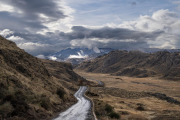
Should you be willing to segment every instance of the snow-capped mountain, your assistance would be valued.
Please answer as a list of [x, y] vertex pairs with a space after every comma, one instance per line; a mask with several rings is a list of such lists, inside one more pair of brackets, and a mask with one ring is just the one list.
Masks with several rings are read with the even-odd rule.
[[49, 59], [59, 61], [67, 61], [72, 63], [73, 64], [77, 64], [85, 60], [89, 60], [97, 57], [108, 53], [114, 49], [108, 48], [94, 48], [90, 49], [86, 48], [67, 48], [69, 49], [65, 49], [55, 53], [48, 56]]
[[[94, 48], [90, 49], [86, 48], [68, 48], [66, 49], [65, 49], [55, 53], [45, 57], [48, 59], [58, 61], [69, 62], [73, 64], [74, 65], [78, 64], [86, 60], [94, 59], [95, 58], [102, 55], [107, 54], [115, 49], [107, 48]], [[138, 49], [138, 51], [141, 51], [147, 53], [154, 53], [160, 51], [176, 52], [180, 52], [180, 49], [166, 49], [150, 48], [141, 48], [143, 49]], [[133, 49], [129, 49], [129, 50], [127, 48], [127, 51], [135, 51]]]

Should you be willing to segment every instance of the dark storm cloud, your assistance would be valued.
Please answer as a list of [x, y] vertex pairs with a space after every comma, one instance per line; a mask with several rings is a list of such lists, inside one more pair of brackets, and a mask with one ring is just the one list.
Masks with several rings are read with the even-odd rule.
[[67, 33], [60, 33], [60, 36], [62, 36], [69, 39], [77, 39], [92, 38], [109, 39], [123, 40], [130, 39], [136, 40], [139, 41], [143, 41], [147, 39], [154, 39], [162, 33], [163, 33], [162, 31], [148, 32], [143, 32], [126, 29], [120, 28], [114, 28], [106, 27], [98, 29], [93, 29], [87, 28], [80, 26], [75, 26], [72, 28], [73, 32]]
[[[13, 13], [6, 11], [8, 12], [1, 12], [1, 17], [0, 19], [1, 23], [6, 23], [5, 25], [1, 24], [1, 29], [5, 28], [5, 27], [9, 29], [21, 28], [22, 31], [23, 29], [24, 28], [30, 28], [38, 30], [39, 29], [45, 28], [47, 27], [43, 25], [44, 22], [40, 15], [42, 15], [46, 16], [46, 23], [47, 21], [49, 22], [54, 21], [65, 18], [66, 17], [61, 9], [61, 7], [54, 1], [56, 0], [0, 0], [1, 3], [9, 5], [13, 7], [14, 9]], [[6, 24], [9, 23], [10, 23], [10, 25]], [[19, 11], [20, 13], [16, 12]]]
[[[7, 29], [14, 32], [13, 33], [5, 37], [11, 39], [15, 41], [21, 48], [34, 55], [43, 54], [49, 54], [64, 48], [68, 46], [70, 46], [69, 41], [64, 40], [59, 37], [60, 36], [55, 34], [57, 33], [46, 34], [42, 35], [37, 33], [47, 28], [48, 31], [48, 26], [44, 25], [44, 23], [56, 22], [61, 19], [63, 19], [67, 17], [64, 12], [64, 5], [56, 2], [61, 2], [61, 0], [0, 0], [0, 4], [4, 6], [10, 6], [10, 8], [4, 9], [0, 12], [1, 17], [0, 18], [0, 32], [6, 29]], [[15, 40], [15, 38], [20, 38], [24, 40]], [[43, 15], [44, 17], [40, 16]]]
[[95, 47], [104, 47], [122, 49], [134, 49], [150, 47], [149, 46], [147, 42], [150, 40], [153, 40], [162, 33], [161, 31], [153, 32], [143, 32], [126, 29], [120, 28], [113, 28], [107, 27], [96, 29], [87, 28], [82, 26], [75, 26], [73, 27], [72, 28], [72, 32], [70, 32], [66, 33], [57, 31], [57, 33], [50, 32], [45, 35], [25, 33], [20, 33], [16, 32], [12, 35], [17, 36], [19, 36], [23, 38], [25, 44], [20, 43], [19, 46], [24, 49], [28, 52], [34, 55], [44, 54], [45, 55], [70, 47], [90, 47], [88, 48]]
[[[48, 55], [61, 50], [65, 48], [70, 47], [70, 40], [68, 40], [61, 38], [53, 33], [49, 33], [48, 35], [35, 34], [25, 33], [15, 33], [12, 35], [17, 36], [21, 36], [24, 40], [22, 43], [20, 40], [20, 43], [16, 42], [18, 46], [22, 48], [23, 49], [24, 49], [29, 53], [36, 56], [40, 54], [47, 55]], [[7, 37], [9, 37], [8, 35]]]
[[55, 19], [64, 18], [65, 16], [62, 11], [59, 10], [59, 6], [52, 0], [1, 0], [1, 2], [5, 3], [14, 7], [21, 10], [22, 11], [24, 16], [31, 19], [37, 19], [39, 18], [38, 14], [43, 14], [53, 19]]
[[71, 41], [70, 42], [72, 47], [86, 47], [90, 48], [97, 47], [111, 48], [122, 49], [131, 49], [148, 48], [149, 46], [148, 42], [156, 40], [157, 37], [164, 33], [163, 31], [146, 32], [142, 32], [128, 29], [120, 28], [113, 28], [107, 27], [96, 29], [88, 28], [81, 26], [76, 26], [72, 27], [72, 32], [67, 33], [61, 32], [60, 35], [63, 39]]
[[46, 26], [42, 25], [42, 22], [34, 20], [28, 21], [31, 19], [26, 20], [28, 19], [19, 18], [11, 15], [7, 12], [3, 12], [3, 14], [1, 11], [1, 16], [3, 17], [0, 17], [0, 23], [1, 21], [0, 28], [1, 29], [7, 29], [7, 28], [12, 30], [15, 31], [24, 31], [22, 32], [26, 31], [25, 28], [32, 28], [34, 30], [39, 30], [43, 28], [46, 28]]

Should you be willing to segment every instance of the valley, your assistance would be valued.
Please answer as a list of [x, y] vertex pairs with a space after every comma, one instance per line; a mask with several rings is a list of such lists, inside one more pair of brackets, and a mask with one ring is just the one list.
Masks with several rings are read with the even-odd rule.
[[180, 120], [180, 0], [0, 0], [0, 120]]
[[[161, 120], [179, 120], [180, 116], [180, 92], [179, 69], [180, 60], [179, 53], [170, 53], [166, 51], [150, 54], [134, 51], [114, 51], [91, 60], [83, 62], [74, 69], [70, 63], [61, 62], [42, 59], [37, 58], [27, 53], [23, 50], [17, 47], [15, 43], [7, 40], [0, 36], [0, 106], [0, 118], [10, 120], [45, 120], [56, 119], [53, 117], [57, 116], [57, 120], [67, 119], [68, 120], [76, 119], [81, 120], [89, 119], [90, 120], [96, 118], [100, 120]], [[93, 115], [94, 112], [96, 116]]]
[[[179, 97], [180, 89], [180, 81], [171, 81], [159, 79], [156, 77], [138, 78], [134, 77], [120, 76], [114, 76], [109, 74], [93, 73], [89, 73], [79, 70], [75, 70], [78, 74], [82, 76], [88, 80], [96, 82], [98, 84], [97, 80], [101, 81], [103, 82], [105, 86], [103, 87], [90, 87], [90, 93], [88, 94], [93, 100], [95, 104], [95, 112], [98, 118], [102, 120], [109, 120], [113, 119], [109, 116], [105, 110], [106, 103], [107, 104], [113, 107], [115, 112], [120, 115], [121, 120], [175, 120], [179, 120], [180, 118], [180, 105], [178, 102], [177, 105], [173, 100], [174, 100], [180, 101], [180, 95]], [[161, 97], [165, 95], [167, 96], [163, 99]], [[167, 99], [172, 98], [174, 99], [172, 100], [173, 101]], [[154, 96], [155, 93], [158, 96]]]

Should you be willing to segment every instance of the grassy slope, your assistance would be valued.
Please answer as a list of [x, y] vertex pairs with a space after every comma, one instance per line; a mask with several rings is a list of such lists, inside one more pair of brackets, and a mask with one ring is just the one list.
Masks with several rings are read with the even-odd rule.
[[[37, 120], [43, 119], [47, 119], [51, 118], [54, 114], [63, 110], [70, 106], [72, 104], [76, 102], [75, 98], [73, 96], [73, 90], [77, 90], [77, 86], [73, 83], [83, 80], [83, 79], [73, 72], [69, 64], [61, 63], [55, 63], [49, 60], [48, 62], [53, 64], [54, 66], [59, 65], [59, 69], [57, 66], [53, 71], [50, 67], [47, 67], [46, 63], [42, 62], [41, 60], [30, 55], [23, 50], [19, 49], [13, 42], [7, 40], [0, 36], [0, 118], [2, 117], [13, 120], [18, 119], [39, 119]], [[61, 76], [56, 76], [60, 71]], [[64, 65], [66, 67], [60, 67]]]

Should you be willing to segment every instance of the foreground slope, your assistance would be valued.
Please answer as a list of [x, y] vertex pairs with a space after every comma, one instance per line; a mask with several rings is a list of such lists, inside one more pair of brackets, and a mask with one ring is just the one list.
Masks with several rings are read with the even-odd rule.
[[[0, 118], [12, 119], [13, 120], [17, 119], [19, 120], [23, 119], [30, 120], [50, 119], [54, 114], [68, 108], [70, 106], [76, 102], [76, 99], [72, 96], [77, 88], [76, 84], [78, 84], [78, 82], [82, 83], [83, 79], [76, 74], [72, 71], [72, 67], [68, 64], [55, 62], [51, 61], [46, 62], [32, 56], [27, 53], [23, 50], [19, 49], [14, 42], [9, 41], [0, 36]], [[55, 66], [60, 66], [53, 69], [48, 64]], [[56, 75], [59, 71], [60, 76]]]
[[171, 79], [176, 80], [180, 80], [180, 72], [179, 74], [180, 66], [180, 53], [176, 52], [172, 53], [165, 51], [158, 52], [154, 53], [144, 53], [137, 51], [129, 51], [131, 52], [125, 51], [113, 51], [106, 55], [97, 58], [91, 61], [85, 62], [81, 64], [77, 67], [77, 69], [84, 70], [88, 72], [108, 73], [110, 73], [116, 75], [120, 75], [133, 76], [140, 77], [157, 76], [161, 78]]

